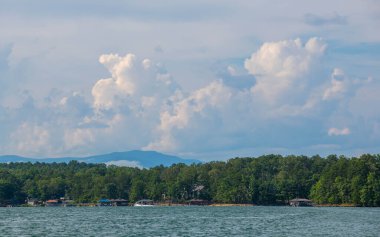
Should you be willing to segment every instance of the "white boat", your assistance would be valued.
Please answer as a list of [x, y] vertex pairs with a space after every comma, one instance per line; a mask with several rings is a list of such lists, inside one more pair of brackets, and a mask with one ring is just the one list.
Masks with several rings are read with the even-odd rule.
[[133, 205], [136, 206], [154, 206], [154, 204], [153, 200], [145, 199], [143, 199], [138, 201]]

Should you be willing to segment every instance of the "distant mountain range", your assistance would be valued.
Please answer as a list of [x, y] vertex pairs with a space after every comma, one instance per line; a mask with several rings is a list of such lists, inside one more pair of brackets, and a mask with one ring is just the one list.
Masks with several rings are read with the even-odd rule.
[[179, 157], [175, 156], [168, 155], [153, 151], [145, 151], [133, 150], [135, 151], [120, 152], [116, 152], [107, 154], [90, 156], [86, 157], [73, 157], [51, 158], [30, 158], [12, 155], [8, 155], [0, 156], [0, 163], [19, 162], [42, 162], [49, 163], [58, 162], [56, 163], [64, 162], [68, 163], [69, 161], [74, 160], [81, 162], [90, 163], [104, 163], [108, 165], [126, 166], [144, 168], [149, 168], [160, 165], [169, 166], [173, 164], [180, 163], [188, 164], [197, 163], [202, 163], [199, 160], [183, 159]]

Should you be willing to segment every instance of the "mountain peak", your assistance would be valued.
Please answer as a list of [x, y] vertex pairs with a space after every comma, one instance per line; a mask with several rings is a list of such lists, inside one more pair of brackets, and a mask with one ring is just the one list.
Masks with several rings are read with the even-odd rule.
[[43, 162], [47, 163], [60, 162], [65, 162], [67, 163], [72, 160], [76, 160], [80, 162], [91, 163], [101, 163], [126, 166], [149, 168], [160, 165], [169, 166], [173, 164], [180, 163], [190, 164], [195, 163], [201, 163], [201, 161], [197, 160], [182, 159], [182, 158], [176, 156], [168, 155], [155, 151], [130, 150], [132, 151], [114, 152], [106, 154], [96, 155], [84, 157], [56, 158], [30, 158], [12, 155], [8, 155], [0, 156], [0, 163], [17, 162]]

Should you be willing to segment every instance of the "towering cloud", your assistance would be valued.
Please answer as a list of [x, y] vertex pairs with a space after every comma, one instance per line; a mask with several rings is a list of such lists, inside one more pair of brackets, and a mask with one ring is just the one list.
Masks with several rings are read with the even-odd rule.
[[[214, 81], [205, 87], [191, 93], [186, 98], [181, 94], [172, 97], [172, 105], [161, 111], [160, 118], [160, 123], [157, 129], [159, 134], [158, 140], [148, 145], [145, 149], [162, 150], [177, 150], [179, 146], [185, 149], [186, 143], [189, 145], [192, 143], [191, 139], [205, 139], [205, 136], [213, 136], [217, 132], [211, 130], [218, 121], [215, 115], [219, 116], [222, 114], [224, 109], [228, 107], [232, 94], [231, 89], [227, 87], [220, 81]], [[202, 134], [201, 136], [197, 136], [197, 134]], [[223, 130], [223, 128], [218, 129]]]
[[257, 84], [252, 88], [252, 92], [258, 94], [267, 101], [274, 103], [284, 95], [291, 91], [292, 94], [304, 89], [308, 81], [308, 74], [316, 61], [325, 51], [326, 45], [320, 38], [311, 38], [304, 45], [300, 39], [275, 42], [264, 43], [257, 52], [253, 53], [251, 57], [245, 61], [245, 68], [256, 77]]
[[143, 107], [152, 106], [155, 102], [155, 101], [169, 96], [177, 89], [177, 85], [172, 80], [170, 75], [157, 65], [152, 64], [151, 60], [145, 59], [140, 62], [134, 54], [128, 54], [123, 57], [113, 54], [99, 56], [99, 62], [101, 63], [108, 69], [112, 76], [112, 78], [102, 79], [97, 82], [92, 89], [92, 94], [94, 98], [94, 107], [98, 109], [110, 109], [119, 107], [125, 104], [132, 109], [137, 109], [133, 106]]
[[344, 92], [346, 92], [349, 82], [345, 77], [343, 70], [339, 69], [340, 68], [335, 68], [331, 76], [331, 80], [330, 84], [325, 90], [323, 94], [323, 100], [327, 100], [342, 97]]
[[141, 60], [132, 54], [121, 56], [114, 54], [100, 55], [99, 62], [107, 68], [111, 76], [110, 78], [102, 79], [98, 80], [92, 88], [93, 104], [93, 115], [85, 117], [82, 122], [81, 126], [70, 129], [65, 132], [65, 142], [67, 147], [71, 149], [83, 148], [87, 149], [92, 148], [96, 149], [115, 150], [140, 149], [151, 141], [155, 129], [159, 121], [160, 113], [169, 101], [173, 94], [180, 90], [179, 86], [173, 81], [170, 74], [161, 66], [148, 59]]

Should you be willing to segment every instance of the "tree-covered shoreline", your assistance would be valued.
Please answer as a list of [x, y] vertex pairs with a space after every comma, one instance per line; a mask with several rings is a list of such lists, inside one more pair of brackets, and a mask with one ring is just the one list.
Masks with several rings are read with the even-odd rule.
[[359, 157], [348, 158], [343, 156], [330, 155], [325, 158], [319, 157], [268, 155], [252, 158], [236, 158], [225, 161], [216, 161], [200, 164], [187, 165], [183, 164], [176, 164], [169, 167], [159, 166], [148, 169], [142, 169], [127, 167], [107, 166], [103, 164], [89, 164], [72, 161], [68, 163], [16, 163], [0, 164], [0, 203], [23, 204], [27, 198], [35, 198], [41, 200], [54, 199], [64, 197], [72, 199], [79, 203], [97, 202], [100, 198], [122, 198], [134, 202], [140, 199], [145, 198], [161, 201], [183, 202], [194, 198], [207, 200], [216, 203], [226, 203], [268, 205], [282, 205], [292, 198], [300, 197], [312, 199], [316, 204], [352, 204], [356, 206], [380, 206], [380, 155], [374, 155], [366, 154]]

